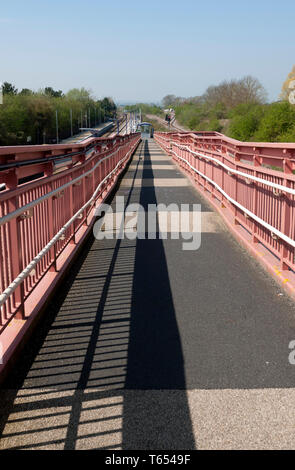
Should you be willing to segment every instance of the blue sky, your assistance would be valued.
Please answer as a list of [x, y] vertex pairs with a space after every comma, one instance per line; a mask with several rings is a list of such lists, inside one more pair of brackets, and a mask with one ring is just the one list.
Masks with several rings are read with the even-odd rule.
[[261, 0], [241, 2], [237, 0], [210, 1], [184, 0], [180, 1], [154, 0], [145, 1], [53, 0], [15, 0], [1, 4], [0, 17], [0, 81], [10, 81], [20, 88], [36, 88], [51, 86], [66, 91], [71, 88], [83, 86], [92, 90], [95, 97], [112, 96], [115, 100], [157, 102], [165, 95], [171, 93], [182, 96], [193, 96], [202, 94], [209, 85], [216, 84], [225, 79], [238, 78], [250, 74], [258, 78], [266, 88], [270, 100], [277, 99], [282, 84], [295, 62], [295, 40], [294, 36], [295, 2], [290, 0], [272, 1]]

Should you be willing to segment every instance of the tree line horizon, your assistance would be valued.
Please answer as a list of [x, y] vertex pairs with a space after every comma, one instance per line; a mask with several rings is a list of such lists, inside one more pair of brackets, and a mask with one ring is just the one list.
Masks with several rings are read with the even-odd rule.
[[[188, 130], [199, 131], [216, 131], [242, 141], [295, 142], [295, 106], [288, 101], [289, 91], [289, 85], [295, 78], [295, 64], [283, 85], [279, 101], [268, 103], [266, 90], [258, 79], [249, 75], [239, 79], [226, 80], [217, 85], [209, 86], [203, 95], [185, 98], [169, 94], [162, 99], [162, 106], [153, 104], [141, 103], [125, 106], [126, 111], [134, 111], [141, 107], [144, 118], [148, 113], [163, 117], [167, 108], [174, 108], [177, 122]], [[5, 82], [2, 87], [3, 93], [3, 103], [0, 107], [0, 145], [7, 145], [51, 143], [56, 143], [56, 111], [58, 116], [59, 138], [62, 139], [79, 132], [79, 128], [92, 126], [116, 115], [117, 108], [112, 98], [106, 97], [102, 100], [94, 100], [90, 90], [83, 88], [74, 88], [65, 93], [61, 90], [55, 90], [51, 87], [46, 87], [37, 91], [24, 88], [19, 92], [12, 84]], [[153, 121], [156, 130], [166, 130], [161, 124]]]
[[[267, 94], [265, 89], [258, 79], [249, 75], [239, 79], [226, 80], [217, 85], [209, 86], [203, 95], [185, 98], [169, 94], [164, 97], [160, 106], [153, 104], [135, 104], [126, 108], [132, 110], [140, 106], [144, 114], [152, 114], [164, 117], [165, 109], [173, 108], [177, 122], [188, 130], [197, 131], [213, 131], [220, 132], [228, 136], [242, 141], [295, 142], [295, 106], [289, 102], [288, 97], [290, 92], [289, 85], [295, 78], [295, 64], [282, 86], [282, 90], [278, 102], [267, 103]], [[165, 130], [165, 128], [153, 120], [156, 130]]]
[[111, 98], [106, 97], [101, 100], [97, 100], [92, 96], [91, 91], [84, 88], [74, 88], [65, 93], [61, 90], [54, 90], [51, 86], [35, 91], [25, 88], [19, 91], [12, 83], [4, 82], [2, 87], [3, 103], [0, 107], [0, 146], [11, 145], [36, 144], [54, 143], [78, 133], [81, 127], [95, 126], [116, 115], [116, 106]]

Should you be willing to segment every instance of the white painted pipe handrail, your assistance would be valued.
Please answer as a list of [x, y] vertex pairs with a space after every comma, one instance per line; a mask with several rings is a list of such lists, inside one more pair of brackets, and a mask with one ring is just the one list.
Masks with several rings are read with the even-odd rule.
[[[0, 226], [15, 218], [25, 212], [48, 199], [52, 197], [65, 189], [70, 186], [74, 185], [79, 181], [93, 172], [101, 163], [110, 158], [118, 152], [119, 148], [115, 151], [100, 160], [89, 170], [78, 177], [75, 178], [54, 190], [51, 191], [29, 203], [4, 216], [0, 218]], [[122, 147], [123, 148], [127, 146], [127, 144]]]
[[216, 162], [216, 163], [232, 173], [243, 177], [263, 184], [280, 190], [286, 192], [290, 194], [295, 195], [295, 189], [290, 188], [283, 185], [266, 180], [262, 178], [257, 177], [253, 175], [242, 172], [229, 167], [216, 158], [191, 150], [189, 147], [181, 145], [175, 144], [177, 143], [172, 142], [172, 145], [174, 145], [179, 148], [181, 148], [187, 150], [191, 153], [200, 157], [203, 158]]
[[277, 229], [266, 222], [262, 219], [257, 216], [239, 203], [232, 198], [216, 183], [208, 177], [201, 172], [195, 168], [185, 159], [181, 157], [175, 152], [172, 149], [172, 153], [178, 158], [186, 163], [190, 168], [201, 176], [213, 185], [217, 189], [233, 204], [240, 209], [250, 217], [256, 221], [277, 236], [282, 239], [295, 248], [295, 241], [281, 232]]
[[[79, 216], [95, 199], [100, 189], [103, 184], [117, 169], [122, 163], [125, 160], [129, 157], [132, 152], [133, 147], [118, 163], [114, 169], [100, 182], [90, 199], [74, 214], [58, 232], [38, 254], [33, 259], [14, 280], [3, 292], [0, 296], [0, 308], [12, 294], [21, 283], [28, 277], [30, 273], [40, 261], [59, 239], [66, 230]], [[93, 172], [97, 165], [90, 170]], [[84, 177], [89, 171], [82, 176]], [[110, 155], [110, 156], [115, 154], [116, 152]], [[61, 190], [59, 187], [59, 191]]]

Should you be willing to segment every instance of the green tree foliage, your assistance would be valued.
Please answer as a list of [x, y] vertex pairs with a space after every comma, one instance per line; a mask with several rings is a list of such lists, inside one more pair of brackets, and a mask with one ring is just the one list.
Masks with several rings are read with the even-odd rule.
[[81, 89], [75, 88], [72, 89], [67, 92], [66, 97], [68, 100], [77, 101], [81, 103], [82, 104], [86, 104], [86, 105], [92, 100], [91, 91], [86, 89], [82, 87]]
[[46, 87], [44, 90], [44, 94], [51, 97], [59, 98], [63, 96], [63, 92], [60, 90], [56, 91], [51, 87]]
[[252, 139], [255, 134], [258, 130], [261, 120], [264, 114], [264, 107], [260, 105], [254, 104], [241, 104], [232, 109], [229, 114], [231, 121], [229, 128], [229, 135], [234, 138], [243, 141], [247, 141]]
[[216, 119], [212, 119], [209, 121], [208, 128], [209, 131], [221, 132], [222, 128], [222, 126], [218, 119], [214, 118]]
[[[197, 131], [216, 131], [225, 133], [231, 137], [243, 141], [295, 142], [295, 106], [291, 105], [288, 101], [266, 104], [266, 92], [258, 80], [250, 76], [237, 80], [225, 81], [218, 85], [209, 87], [202, 97], [197, 96], [193, 98], [183, 98], [168, 94], [163, 100], [163, 104], [174, 107], [177, 122], [186, 128]], [[288, 76], [287, 82], [294, 77], [294, 69]]]
[[268, 141], [272, 142], [279, 141], [295, 142], [295, 107], [287, 102], [279, 102], [266, 106], [264, 114], [261, 120], [257, 131], [253, 137], [259, 141]]
[[147, 114], [152, 114], [157, 115], [162, 117], [164, 115], [163, 111], [161, 107], [154, 104], [138, 103], [136, 103], [138, 104], [125, 106], [126, 111], [128, 111], [132, 112], [137, 111], [141, 109], [142, 114], [149, 115]]
[[231, 123], [229, 129], [229, 135], [234, 138], [244, 141], [287, 142], [295, 142], [295, 107], [287, 102], [278, 102], [266, 105], [239, 106], [232, 110], [231, 115]]
[[16, 95], [18, 91], [13, 85], [7, 82], [4, 82], [2, 86], [2, 89], [3, 95], [6, 94], [12, 95]]
[[116, 106], [112, 99], [105, 97], [101, 102], [101, 106], [104, 111], [106, 116], [112, 116], [115, 114], [116, 110]]
[[192, 130], [196, 129], [200, 124], [204, 117], [203, 108], [199, 106], [192, 103], [188, 103], [175, 107], [175, 111], [176, 119], [182, 124]]
[[33, 91], [27, 88], [23, 88], [19, 94], [22, 95], [32, 95], [33, 93]]
[[116, 107], [113, 101], [109, 97], [102, 100], [95, 100], [89, 91], [83, 88], [70, 90], [65, 96], [61, 90], [56, 91], [51, 87], [47, 87], [43, 90], [37, 92], [24, 88], [19, 94], [13, 85], [5, 83], [3, 105], [0, 106], [0, 145], [13, 145], [31, 143], [35, 144], [52, 143], [56, 142], [56, 110], [58, 113], [59, 135], [59, 139], [69, 137], [71, 133], [71, 122], [70, 118], [72, 114], [73, 132], [78, 133], [80, 127], [87, 127], [89, 124], [89, 113], [90, 115], [90, 125], [93, 126], [101, 122], [106, 119], [113, 117], [116, 113]]

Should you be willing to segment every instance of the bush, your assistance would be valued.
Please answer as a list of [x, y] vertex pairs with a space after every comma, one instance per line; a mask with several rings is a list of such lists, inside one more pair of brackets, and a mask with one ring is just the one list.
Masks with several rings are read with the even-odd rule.
[[220, 124], [219, 120], [215, 118], [215, 119], [210, 120], [209, 124], [208, 125], [208, 130], [210, 131], [221, 132], [222, 128], [222, 125]]
[[258, 105], [248, 104], [250, 105], [240, 105], [236, 107], [230, 112], [231, 122], [229, 128], [229, 136], [242, 141], [247, 141], [252, 139], [254, 135], [257, 131], [259, 127], [264, 114], [264, 106]]
[[[55, 141], [56, 135], [56, 127], [55, 114], [58, 110], [59, 138], [62, 139], [70, 136], [71, 131], [70, 122], [70, 110], [72, 111], [73, 125], [73, 132], [78, 133], [80, 127], [86, 127], [86, 122], [85, 115], [90, 110], [91, 125], [102, 121], [102, 116], [107, 118], [113, 116], [116, 111], [116, 107], [111, 99], [105, 98], [101, 101], [95, 101], [87, 90], [83, 89], [74, 89], [69, 91], [67, 95], [63, 95], [61, 91], [55, 92], [52, 88], [49, 87], [36, 93], [26, 89], [22, 90], [19, 94], [17, 91], [4, 93], [4, 103], [0, 107], [0, 145], [15, 145], [27, 143], [29, 136], [31, 144], [51, 143]], [[81, 124], [81, 112], [83, 121]], [[11, 84], [10, 88], [14, 88]], [[7, 85], [6, 89], [10, 89]]]
[[275, 103], [266, 106], [265, 112], [258, 129], [253, 138], [259, 141], [268, 141], [266, 142], [283, 141], [280, 139], [292, 139], [294, 134], [295, 118], [295, 107], [288, 102], [281, 102]]

